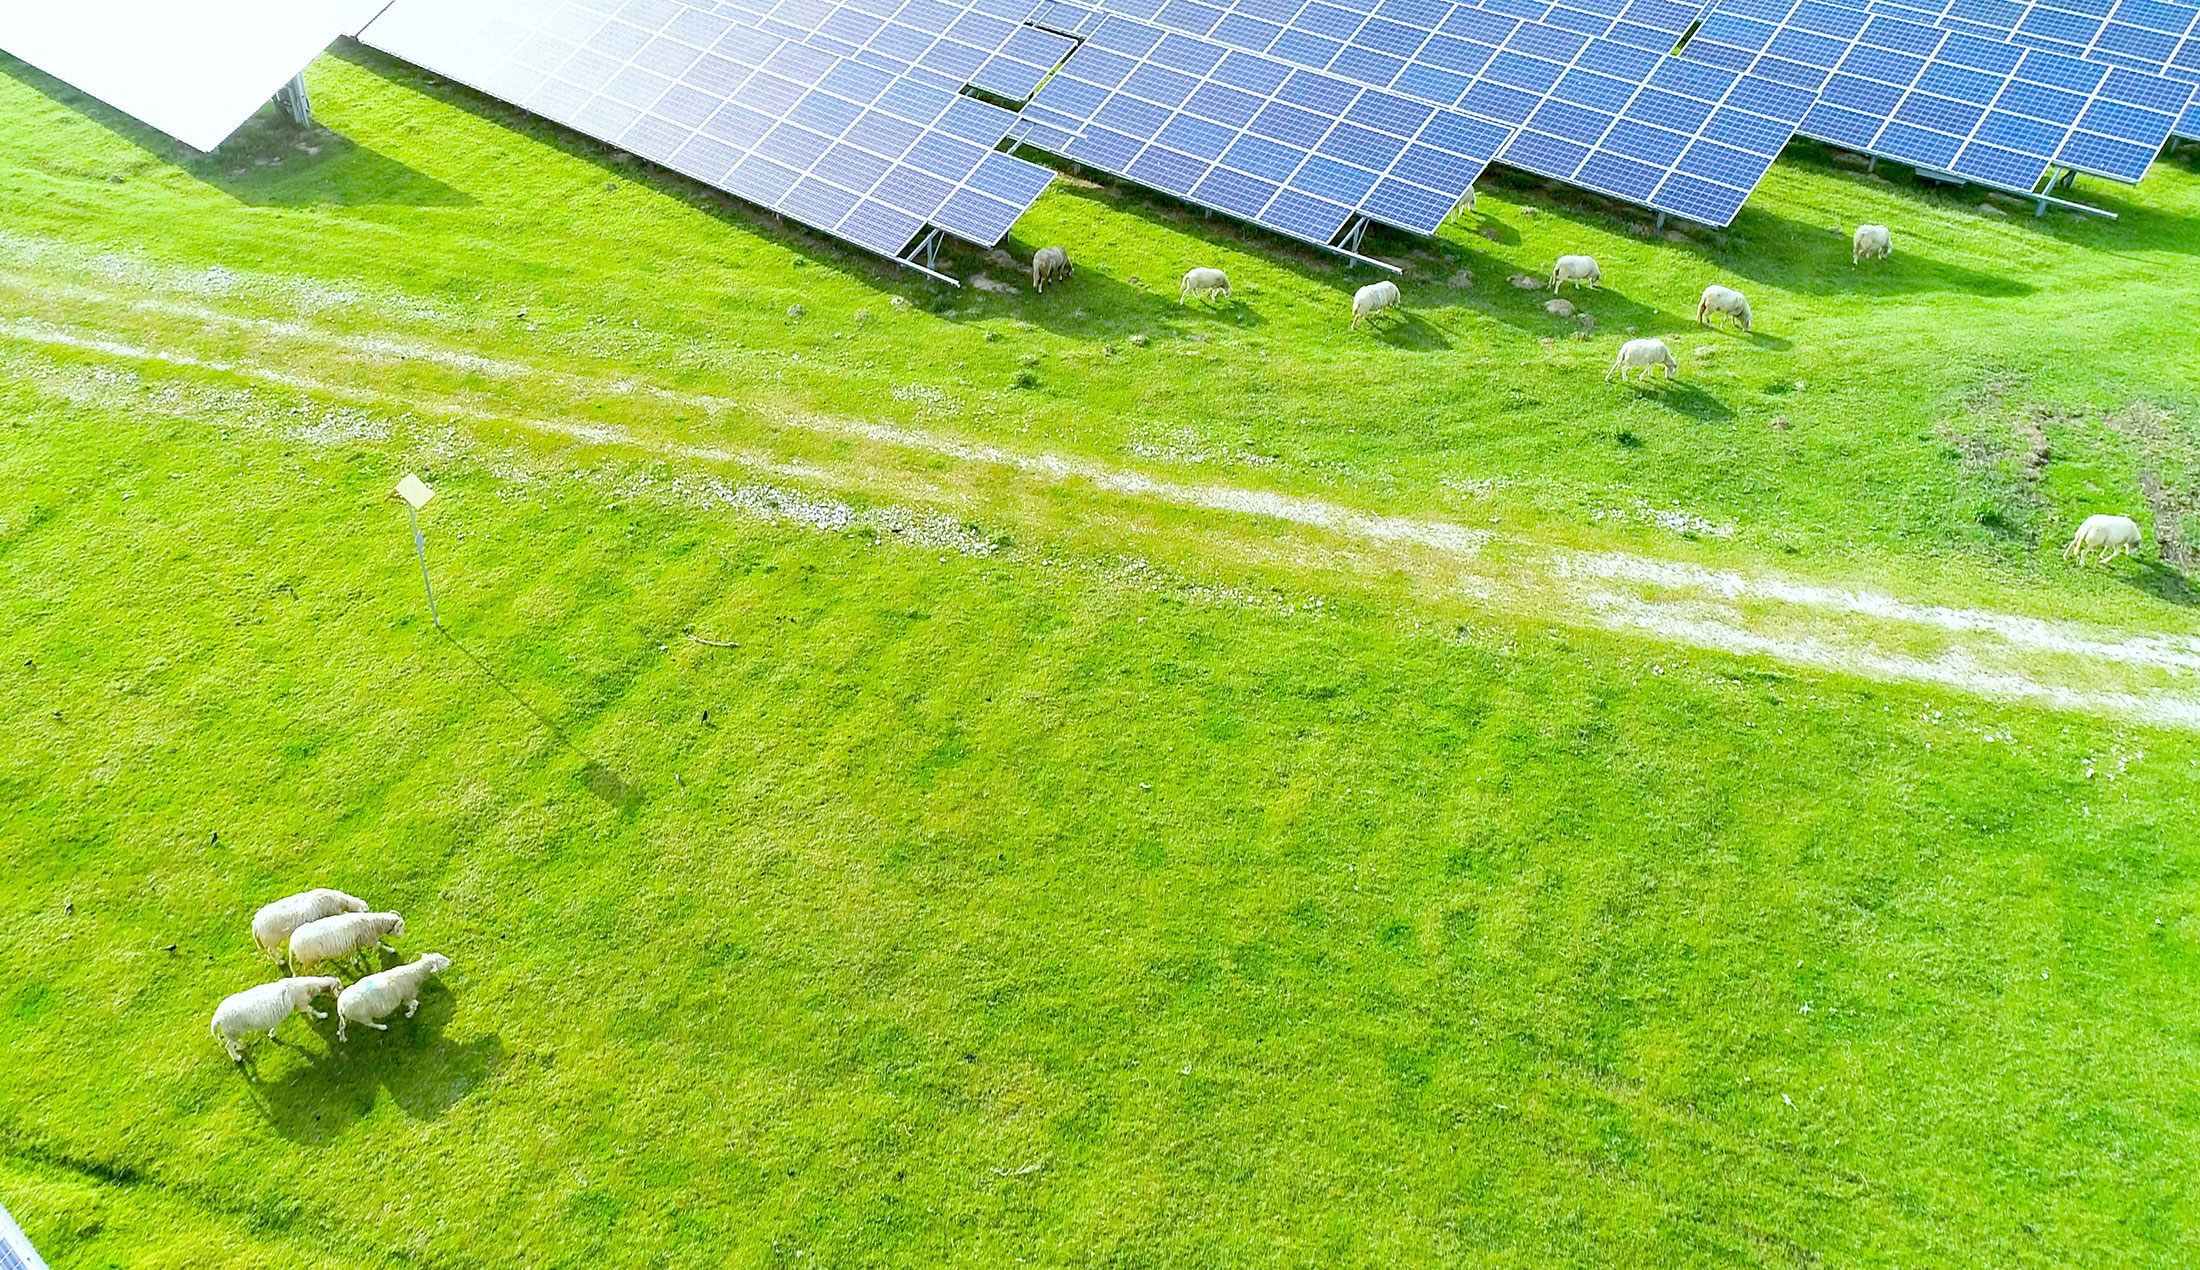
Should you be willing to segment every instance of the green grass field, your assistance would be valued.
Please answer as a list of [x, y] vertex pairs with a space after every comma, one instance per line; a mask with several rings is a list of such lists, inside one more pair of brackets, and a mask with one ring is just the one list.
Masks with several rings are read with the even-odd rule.
[[[2200, 304], [2200, 174], [2166, 159], [2139, 189], [2081, 188], [2119, 220], [1986, 215], [1970, 193], [1873, 179], [1799, 147], [1728, 230], [1669, 238], [1580, 196], [1491, 176], [1479, 211], [1428, 244], [1390, 239], [1410, 315], [1379, 334], [1346, 331], [1350, 292], [1374, 274], [1129, 190], [1060, 181], [1007, 246], [1068, 245], [1080, 271], [1045, 296], [956, 291], [821, 240], [354, 47], [316, 65], [314, 132], [262, 120], [199, 159], [14, 62], [0, 82], [0, 1195], [56, 1270], [93, 1267], [2190, 1265], [2200, 1260], [2195, 751], [2200, 460], [2190, 316]], [[216, 1001], [270, 975], [247, 931], [259, 903], [321, 884], [405, 913], [404, 951], [454, 959], [414, 1019], [336, 1046], [333, 1021], [292, 1020], [240, 1070], [206, 1034]], [[1604, 263], [1590, 331], [1506, 282], [1571, 250]], [[2079, 571], [2056, 552], [2092, 511], [2133, 514], [2150, 534], [2144, 558]], [[1643, 391], [1598, 382], [1627, 329], [1672, 337], [1682, 377]], [[408, 470], [439, 491], [423, 516], [444, 626], [428, 623], [403, 512], [383, 495]], [[1696, 329], [1694, 296], [1715, 280], [1751, 294], [1756, 334]], [[1234, 303], [1179, 308], [1174, 278], [1201, 263], [1230, 270]], [[1895, 259], [1852, 267], [1846, 229], [1892, 225]]]

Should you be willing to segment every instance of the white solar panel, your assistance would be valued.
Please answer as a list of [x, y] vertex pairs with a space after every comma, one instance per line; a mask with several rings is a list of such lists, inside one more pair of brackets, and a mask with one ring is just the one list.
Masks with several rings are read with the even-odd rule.
[[213, 150], [339, 36], [357, 32], [388, 0], [5, 0], [0, 3], [0, 50], [201, 151]]
[[0, 1270], [47, 1270], [46, 1265], [11, 1218], [4, 1207], [0, 1207]]

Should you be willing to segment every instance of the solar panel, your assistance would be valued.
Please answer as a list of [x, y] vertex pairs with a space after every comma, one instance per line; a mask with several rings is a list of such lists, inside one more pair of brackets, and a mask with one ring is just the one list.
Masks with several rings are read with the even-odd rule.
[[985, 247], [997, 243], [1052, 179], [1052, 171], [997, 151], [1017, 115], [956, 91], [998, 62], [990, 83], [1002, 95], [1047, 73], [1037, 61], [1071, 42], [1019, 26], [996, 12], [1003, 0], [964, 6], [936, 0], [865, 1], [885, 14], [823, 0], [789, 0], [762, 7], [722, 3], [703, 8], [671, 0], [399, 0], [361, 36], [365, 42], [859, 246], [899, 260], [929, 225]]
[[279, 0], [72, 0], [61, 3], [18, 1], [0, 4], [0, 49], [199, 151], [215, 149], [340, 35], [357, 31], [381, 6], [384, 0], [324, 0], [320, 3]]
[[1137, 7], [1166, 17], [1180, 28], [1061, 3], [1050, 4], [1036, 20], [1083, 34], [1085, 40], [1025, 108], [1016, 136], [1028, 144], [1308, 242], [1331, 246], [1358, 216], [1424, 234], [1434, 232], [1512, 131], [1499, 123], [1233, 45], [1211, 35], [1223, 25], [1221, 11], [1179, 0], [1158, 4], [1136, 0]]
[[2003, 188], [2032, 191], [2055, 164], [2132, 183], [2140, 179], [2190, 103], [2193, 87], [2172, 80], [1859, 9], [1827, 13], [1832, 6], [1811, 0], [1797, 9], [1817, 8], [1810, 20], [1826, 28], [1856, 27], [1857, 42], [1826, 82], [1800, 131], [1815, 138]]
[[0, 1207], [0, 1270], [46, 1270], [46, 1265], [29, 1243], [27, 1239], [4, 1207]]
[[[2200, 5], [2181, 0], [1918, 0], [1898, 6], [1883, 0], [1844, 0], [1870, 9], [1952, 30], [2186, 83], [2200, 84]], [[2176, 136], [2200, 139], [2200, 102], [2185, 108], [2173, 130]]]

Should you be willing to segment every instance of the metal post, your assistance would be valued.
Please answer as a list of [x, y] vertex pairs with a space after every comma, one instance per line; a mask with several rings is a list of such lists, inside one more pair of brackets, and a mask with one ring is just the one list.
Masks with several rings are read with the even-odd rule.
[[276, 92], [275, 101], [289, 113], [294, 123], [302, 127], [311, 122], [310, 105], [302, 71]]
[[1658, 230], [1663, 230], [1666, 222], [1666, 212], [1660, 211], [1656, 214], [1654, 228]]
[[425, 557], [424, 540], [417, 519], [417, 512], [408, 501], [407, 508], [415, 539], [416, 551], [422, 568], [423, 580], [431, 613], [431, 623], [441, 626]]

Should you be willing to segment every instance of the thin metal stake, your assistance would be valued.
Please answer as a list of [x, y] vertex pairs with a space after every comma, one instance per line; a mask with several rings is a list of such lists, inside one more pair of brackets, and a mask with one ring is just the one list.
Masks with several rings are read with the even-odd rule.
[[408, 501], [407, 508], [415, 539], [416, 551], [420, 560], [424, 584], [431, 613], [431, 620], [433, 624], [441, 626], [425, 556], [423, 535], [418, 523], [416, 511]]

